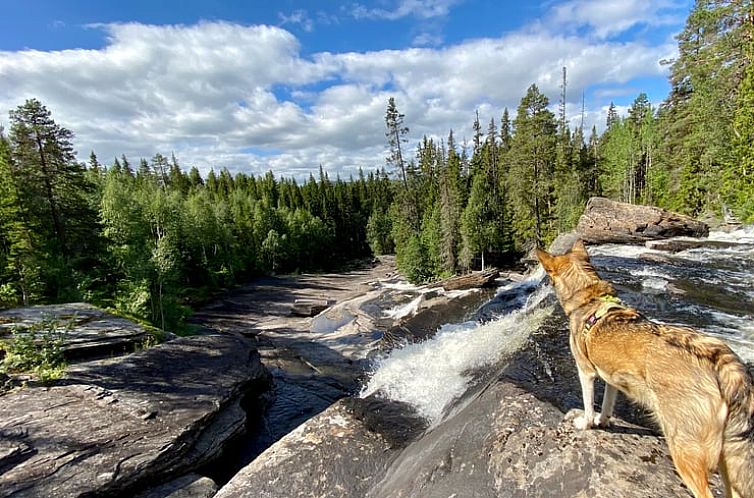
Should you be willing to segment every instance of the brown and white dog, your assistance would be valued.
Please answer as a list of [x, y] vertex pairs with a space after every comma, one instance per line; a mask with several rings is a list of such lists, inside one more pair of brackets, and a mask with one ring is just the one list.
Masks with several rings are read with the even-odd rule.
[[[569, 320], [571, 350], [577, 363], [585, 412], [573, 421], [580, 430], [609, 424], [618, 390], [651, 411], [665, 436], [677, 471], [696, 498], [713, 498], [707, 477], [717, 469], [722, 477], [728, 497], [754, 498], [754, 392], [753, 381], [744, 364], [724, 342], [687, 328], [656, 323], [644, 318], [638, 311], [620, 303], [611, 284], [599, 277], [591, 263], [583, 241], [577, 241], [569, 253], [557, 257], [539, 249], [536, 254], [552, 281], [558, 298]], [[593, 384], [597, 375], [606, 382], [601, 414], [594, 413]]]

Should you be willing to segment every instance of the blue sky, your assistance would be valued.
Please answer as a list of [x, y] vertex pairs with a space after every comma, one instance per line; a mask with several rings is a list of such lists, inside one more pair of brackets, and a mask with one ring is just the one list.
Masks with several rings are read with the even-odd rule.
[[542, 2], [475, 0], [383, 0], [351, 2], [284, 0], [262, 2], [142, 1], [3, 1], [0, 22], [0, 123], [7, 125], [7, 112], [28, 98], [37, 97], [50, 108], [56, 121], [76, 132], [76, 145], [82, 159], [93, 149], [104, 163], [123, 153], [135, 158], [174, 152], [183, 164], [207, 171], [210, 167], [303, 176], [323, 165], [327, 170], [348, 175], [360, 167], [371, 169], [385, 164], [384, 111], [387, 98], [394, 95], [415, 142], [424, 134], [442, 139], [452, 127], [457, 138], [469, 138], [476, 109], [485, 122], [499, 118], [505, 106], [514, 111], [529, 84], [536, 83], [556, 105], [562, 65], [568, 67], [568, 111], [572, 124], [580, 122], [582, 93], [586, 107], [586, 125], [601, 124], [610, 101], [624, 109], [642, 90], [657, 104], [668, 94], [667, 68], [658, 61], [674, 56], [676, 45], [673, 36], [681, 30], [691, 6], [690, 0], [549, 0]]

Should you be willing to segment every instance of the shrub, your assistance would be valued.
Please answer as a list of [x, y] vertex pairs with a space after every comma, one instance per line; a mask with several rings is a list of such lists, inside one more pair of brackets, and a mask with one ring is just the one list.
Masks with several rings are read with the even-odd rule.
[[29, 372], [36, 374], [41, 381], [48, 382], [62, 377], [66, 367], [63, 351], [65, 340], [71, 321], [64, 325], [54, 319], [46, 319], [28, 327], [12, 329], [11, 339], [0, 341], [0, 348], [6, 353], [0, 365], [0, 372], [8, 374]]

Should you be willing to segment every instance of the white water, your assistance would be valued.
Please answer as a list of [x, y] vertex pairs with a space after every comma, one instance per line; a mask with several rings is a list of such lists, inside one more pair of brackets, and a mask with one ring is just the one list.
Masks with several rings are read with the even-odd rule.
[[[519, 308], [486, 324], [468, 323], [443, 326], [432, 339], [398, 348], [376, 361], [369, 381], [360, 394], [363, 398], [374, 393], [412, 405], [432, 425], [447, 415], [448, 407], [468, 390], [473, 379], [473, 372], [495, 364], [521, 347], [532, 332], [537, 330], [553, 310], [539, 306], [552, 289], [543, 285], [531, 295], [532, 290], [539, 287], [545, 272], [539, 266], [527, 280], [499, 288], [499, 294], [520, 296]], [[674, 254], [641, 246], [607, 244], [588, 248], [592, 256], [625, 258], [634, 261], [629, 270], [621, 269], [632, 282], [640, 282], [644, 295], [667, 295], [670, 284], [678, 278], [672, 266], [662, 266], [650, 261], [642, 261], [641, 256], [649, 253], [663, 255], [681, 263], [684, 259], [697, 265], [713, 261], [743, 262], [739, 271], [736, 265], [726, 268], [715, 267], [715, 282], [735, 283], [744, 294], [749, 281], [754, 289], [754, 276], [749, 269], [754, 258], [754, 250], [751, 246], [693, 249]], [[746, 361], [754, 361], [754, 309], [735, 316], [707, 306], [700, 306], [670, 297], [668, 301], [670, 305], [710, 317], [713, 321], [699, 330], [725, 340]], [[728, 233], [713, 232], [709, 239], [754, 245], [754, 226]], [[390, 310], [390, 314], [404, 316], [415, 312], [421, 302], [418, 297], [405, 305]], [[685, 278], [704, 282], [708, 274], [702, 268], [695, 274], [694, 266], [689, 266]]]
[[[500, 318], [482, 325], [472, 322], [442, 326], [433, 338], [421, 343], [410, 344], [394, 350], [376, 361], [370, 380], [361, 392], [362, 398], [374, 393], [412, 405], [422, 417], [433, 423], [441, 419], [447, 407], [469, 388], [473, 371], [494, 364], [504, 357], [522, 347], [527, 337], [540, 326], [553, 309], [540, 307], [542, 300], [553, 290], [547, 285], [531, 295], [524, 307]], [[515, 285], [531, 286], [539, 283], [537, 278], [535, 282], [525, 281]]]
[[709, 239], [719, 241], [730, 241], [739, 243], [754, 244], [754, 225], [749, 225], [730, 231], [713, 231], [709, 233]]

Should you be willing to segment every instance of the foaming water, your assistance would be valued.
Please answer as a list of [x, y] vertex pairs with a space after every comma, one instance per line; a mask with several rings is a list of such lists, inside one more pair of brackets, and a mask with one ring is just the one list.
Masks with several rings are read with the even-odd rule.
[[735, 230], [725, 231], [711, 231], [708, 238], [711, 240], [720, 241], [730, 241], [739, 243], [754, 244], [754, 225], [747, 226], [743, 226]]
[[[553, 307], [543, 307], [542, 302], [553, 290], [548, 286], [543, 286], [531, 295], [524, 306], [510, 313], [481, 325], [475, 322], [443, 325], [433, 338], [424, 342], [405, 345], [376, 360], [371, 378], [360, 394], [363, 398], [375, 393], [393, 400], [408, 403], [416, 409], [418, 414], [432, 424], [442, 418], [446, 408], [469, 388], [473, 378], [472, 371], [494, 364], [523, 345], [530, 333], [536, 330], [553, 311]], [[522, 282], [517, 285], [533, 285]]]
[[[693, 327], [703, 332], [723, 339], [745, 360], [754, 362], [754, 226], [746, 226], [730, 232], [710, 232], [710, 244], [673, 253], [636, 246], [607, 245], [590, 247], [589, 251], [600, 274], [617, 284], [620, 296], [654, 320]], [[658, 258], [642, 257], [649, 252], [657, 254]], [[677, 238], [681, 242], [689, 239]], [[722, 242], [730, 245], [715, 244]], [[701, 239], [690, 239], [697, 242]]]
[[[615, 284], [622, 299], [646, 314], [648, 318], [667, 323], [691, 326], [727, 341], [744, 360], [754, 361], [754, 301], [752, 293], [754, 286], [754, 227], [748, 227], [729, 233], [713, 233], [710, 240], [733, 243], [730, 247], [718, 244], [673, 253], [644, 246], [609, 244], [588, 248], [599, 273]], [[550, 286], [542, 285], [544, 271], [539, 265], [525, 281], [510, 283], [498, 289], [497, 296], [478, 310], [475, 322], [445, 325], [429, 340], [400, 347], [374, 361], [372, 376], [361, 392], [362, 397], [374, 395], [409, 404], [432, 425], [445, 418], [478, 378], [474, 373], [488, 370], [522, 346], [530, 334], [538, 329], [552, 312], [552, 307], [543, 307], [542, 302], [552, 291]], [[414, 301], [392, 311], [401, 315], [418, 305]]]

